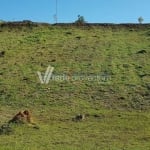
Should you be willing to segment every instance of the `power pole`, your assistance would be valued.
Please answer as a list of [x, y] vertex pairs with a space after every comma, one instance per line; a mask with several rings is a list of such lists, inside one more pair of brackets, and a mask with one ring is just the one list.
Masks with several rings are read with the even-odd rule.
[[54, 21], [57, 25], [58, 19], [58, 0], [55, 0], [55, 13], [53, 17], [54, 17]]
[[58, 21], [58, 0], [56, 0], [56, 14], [55, 14], [56, 16], [55, 20], [56, 18], [56, 24]]

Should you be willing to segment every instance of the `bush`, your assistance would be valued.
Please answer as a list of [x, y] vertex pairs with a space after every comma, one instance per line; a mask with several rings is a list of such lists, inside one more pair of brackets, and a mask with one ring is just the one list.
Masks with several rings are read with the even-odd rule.
[[81, 25], [86, 23], [86, 22], [83, 16], [78, 15], [78, 18], [75, 22], [75, 24], [77, 24]]

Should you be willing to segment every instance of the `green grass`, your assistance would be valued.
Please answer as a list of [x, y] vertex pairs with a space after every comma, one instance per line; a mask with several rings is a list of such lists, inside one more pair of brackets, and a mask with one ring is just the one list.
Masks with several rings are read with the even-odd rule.
[[[100, 26], [82, 27], [72, 26], [46, 26], [42, 25], [34, 26], [4, 26], [0, 25], [0, 52], [5, 50], [5, 55], [0, 57], [0, 118], [0, 125], [6, 122], [19, 111], [23, 109], [28, 109], [32, 111], [37, 123], [41, 129], [35, 129], [26, 125], [20, 126], [13, 126], [15, 133], [8, 135], [0, 135], [0, 150], [49, 150], [53, 149], [60, 150], [102, 150], [149, 150], [150, 144], [150, 114], [149, 110], [150, 106], [150, 63], [149, 59], [150, 55], [150, 26], [138, 25], [140, 26], [110, 26], [106, 27]], [[77, 80], [61, 81], [50, 81], [48, 85], [42, 85], [38, 79], [37, 71], [45, 72], [48, 65], [54, 66], [54, 75], [63, 74], [72, 75], [76, 74], [95, 75], [108, 74], [111, 78], [108, 82], [100, 81], [89, 81], [85, 80], [81, 81]], [[88, 114], [88, 117], [83, 122], [73, 122], [72, 118], [79, 113]], [[139, 53], [142, 49], [144, 52]]]

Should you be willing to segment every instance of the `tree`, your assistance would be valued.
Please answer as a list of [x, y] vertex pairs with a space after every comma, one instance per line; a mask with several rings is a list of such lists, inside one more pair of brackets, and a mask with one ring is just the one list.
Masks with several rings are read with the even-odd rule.
[[85, 24], [86, 22], [83, 16], [78, 15], [78, 19], [74, 22], [77, 24], [82, 25], [80, 24]]
[[5, 21], [0, 19], [0, 23], [4, 23]]
[[139, 16], [138, 21], [141, 25], [144, 20], [142, 17], [141, 17], [140, 18]]

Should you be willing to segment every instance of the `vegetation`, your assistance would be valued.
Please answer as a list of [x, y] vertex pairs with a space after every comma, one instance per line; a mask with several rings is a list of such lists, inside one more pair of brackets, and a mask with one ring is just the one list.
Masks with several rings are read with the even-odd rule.
[[141, 25], [142, 24], [144, 20], [141, 16], [140, 18], [139, 16], [138, 21]]
[[0, 24], [5, 23], [5, 21], [0, 19]]
[[75, 24], [82, 25], [84, 25], [86, 22], [83, 16], [78, 15], [78, 18], [75, 22]]
[[[59, 150], [95, 150], [149, 150], [150, 144], [150, 114], [149, 110], [150, 106], [150, 82], [149, 78], [150, 72], [149, 65], [150, 67], [150, 46], [149, 42], [150, 38], [150, 25], [120, 25], [80, 26], [40, 25], [30, 24], [30, 26], [21, 24], [4, 24], [0, 26], [0, 63], [1, 67], [0, 72], [0, 127], [0, 133], [0, 150]], [[41, 84], [36, 71], [46, 72], [45, 71], [49, 64], [54, 67], [54, 75], [65, 74], [69, 76], [75, 75], [100, 75], [101, 78], [104, 75], [109, 75], [109, 80], [103, 80], [103, 77], [98, 80], [50, 80], [49, 84]], [[11, 119], [18, 111], [26, 109], [31, 110], [35, 121], [40, 128], [36, 129], [25, 124], [21, 125], [1, 126]], [[79, 114], [85, 114], [85, 119], [80, 121], [73, 121], [72, 118], [74, 118]]]

